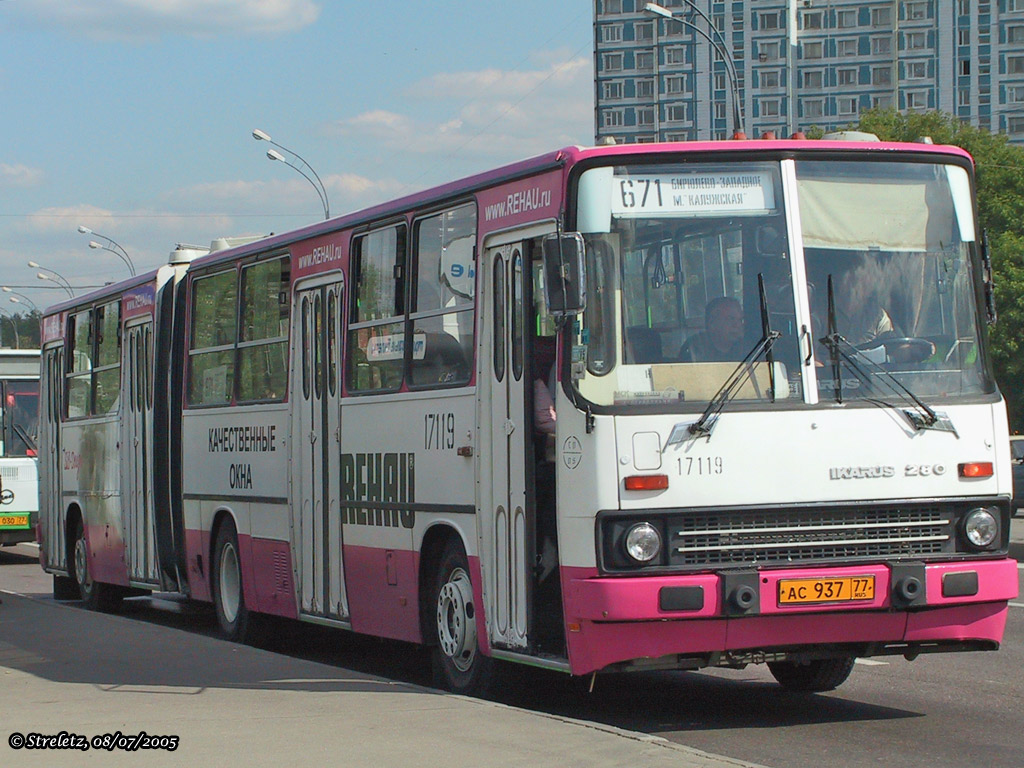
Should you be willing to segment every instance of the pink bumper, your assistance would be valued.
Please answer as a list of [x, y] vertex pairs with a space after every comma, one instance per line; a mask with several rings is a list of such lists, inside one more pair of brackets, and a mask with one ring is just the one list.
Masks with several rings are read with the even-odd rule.
[[[717, 651], [768, 650], [804, 645], [834, 643], [1001, 642], [1006, 619], [1007, 602], [1018, 595], [1016, 561], [1004, 560], [933, 564], [924, 568], [923, 593], [910, 609], [894, 604], [892, 572], [886, 565], [770, 570], [757, 573], [755, 610], [745, 615], [732, 615], [724, 604], [722, 579], [717, 573], [679, 576], [600, 577], [594, 569], [562, 568], [562, 578], [572, 673], [584, 674], [618, 662], [671, 655], [698, 655]], [[871, 575], [875, 581], [872, 598], [840, 603], [779, 605], [779, 581], [789, 579], [820, 579], [863, 578]]]

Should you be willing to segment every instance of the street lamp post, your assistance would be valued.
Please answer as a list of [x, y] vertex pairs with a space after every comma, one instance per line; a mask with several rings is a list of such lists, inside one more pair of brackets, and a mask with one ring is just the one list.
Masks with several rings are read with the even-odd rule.
[[132, 276], [136, 276], [136, 271], [133, 263], [126, 250], [119, 244], [111, 238], [96, 232], [87, 227], [80, 225], [77, 231], [82, 234], [92, 235], [107, 242], [110, 245], [105, 245], [96, 241], [90, 241], [88, 246], [92, 249], [99, 249], [108, 251], [115, 254], [126, 264]]
[[38, 308], [33, 301], [23, 294], [13, 290], [8, 286], [0, 286], [0, 290], [6, 293], [12, 294], [10, 301], [14, 303], [27, 303], [33, 311], [38, 311]]
[[268, 134], [259, 129], [253, 129], [252, 134], [253, 138], [258, 141], [266, 141], [281, 150], [293, 156], [305, 166], [312, 175], [312, 177], [277, 151], [272, 149], [267, 151], [266, 155], [270, 160], [282, 162], [303, 176], [313, 186], [319, 197], [324, 209], [325, 219], [330, 218], [329, 202], [326, 190], [319, 176], [310, 164], [294, 151], [287, 148], [272, 140]]
[[674, 21], [694, 31], [707, 41], [712, 48], [722, 59], [730, 84], [732, 93], [734, 132], [743, 133], [742, 105], [739, 92], [738, 79], [735, 62], [726, 45], [725, 39], [705, 11], [698, 6], [691, 0], [682, 0], [682, 2], [705, 21], [711, 32], [707, 32], [689, 20], [675, 15], [668, 9], [655, 3], [647, 2], [644, 8], [646, 12]]
[[[41, 280], [50, 280], [60, 287], [67, 293], [69, 297], [74, 298], [75, 294], [70, 283], [64, 276], [52, 269], [43, 267], [35, 261], [26, 262], [30, 268], [45, 270], [37, 273], [37, 278]], [[51, 274], [44, 274], [47, 272]]]

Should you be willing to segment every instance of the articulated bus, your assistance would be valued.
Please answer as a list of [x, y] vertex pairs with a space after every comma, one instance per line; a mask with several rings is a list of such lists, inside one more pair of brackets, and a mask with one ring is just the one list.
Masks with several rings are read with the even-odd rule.
[[5, 546], [34, 541], [38, 510], [37, 438], [39, 375], [39, 350], [3, 349], [0, 353], [0, 545]]
[[225, 637], [245, 641], [268, 614], [431, 646], [438, 683], [464, 693], [484, 690], [497, 659], [577, 674], [766, 664], [784, 688], [823, 691], [844, 682], [857, 657], [998, 649], [1018, 575], [1008, 550], [1011, 479], [1006, 412], [991, 372], [986, 326], [995, 319], [990, 264], [978, 229], [971, 158], [959, 149], [920, 143], [766, 140], [569, 148], [301, 229], [206, 253], [49, 309], [44, 317], [41, 558], [59, 597], [79, 595], [101, 610], [143, 590], [172, 590], [212, 604]]

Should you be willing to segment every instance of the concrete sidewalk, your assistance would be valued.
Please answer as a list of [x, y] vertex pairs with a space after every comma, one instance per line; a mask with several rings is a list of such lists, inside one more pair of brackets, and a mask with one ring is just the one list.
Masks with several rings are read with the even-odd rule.
[[[6, 593], [0, 595], [0, 762], [5, 766], [84, 765], [313, 766], [443, 766], [447, 768], [525, 765], [534, 768], [563, 765], [695, 768], [738, 768], [749, 764], [700, 752], [653, 737], [596, 724], [550, 716], [383, 679], [160, 626]], [[12, 749], [11, 734], [58, 734], [63, 731], [91, 739], [105, 734], [179, 736], [177, 751], [86, 751]]]

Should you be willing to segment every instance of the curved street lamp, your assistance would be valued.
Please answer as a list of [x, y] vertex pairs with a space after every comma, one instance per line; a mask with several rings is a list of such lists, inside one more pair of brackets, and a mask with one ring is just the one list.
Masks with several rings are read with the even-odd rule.
[[325, 186], [313, 167], [303, 158], [295, 152], [272, 140], [268, 134], [259, 129], [253, 129], [252, 134], [253, 138], [258, 141], [265, 141], [291, 155], [303, 164], [312, 174], [312, 178], [305, 172], [279, 152], [272, 149], [266, 152], [268, 159], [281, 162], [302, 175], [315, 188], [325, 212], [325, 219], [330, 218], [329, 202]]
[[78, 228], [78, 232], [82, 234], [92, 235], [107, 242], [110, 245], [104, 245], [96, 241], [90, 241], [88, 246], [92, 249], [99, 249], [109, 251], [119, 257], [127, 266], [132, 276], [136, 276], [136, 271], [133, 263], [126, 250], [119, 244], [111, 238], [96, 232], [81, 224]]
[[12, 294], [10, 301], [14, 303], [25, 303], [29, 305], [33, 311], [38, 311], [38, 308], [33, 301], [23, 294], [16, 291], [5, 285], [6, 286], [0, 286], [0, 290], [6, 293]]
[[[26, 262], [30, 268], [45, 270], [37, 273], [37, 278], [41, 280], [48, 280], [52, 281], [66, 292], [70, 298], [74, 298], [75, 294], [70, 283], [64, 276], [52, 269], [43, 267], [35, 261]], [[45, 274], [46, 271], [51, 274]]]
[[[742, 105], [740, 98], [737, 72], [735, 62], [727, 46], [724, 38], [709, 16], [692, 0], [681, 0], [685, 5], [700, 16], [706, 23], [711, 33], [705, 31], [689, 20], [675, 15], [668, 9], [658, 4], [650, 2], [645, 4], [644, 11], [676, 22], [694, 31], [704, 38], [723, 61], [726, 73], [729, 78], [733, 100], [733, 110], [734, 132], [743, 132]], [[711, 36], [712, 32], [718, 39]]]

